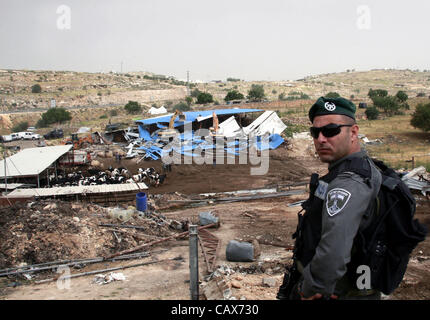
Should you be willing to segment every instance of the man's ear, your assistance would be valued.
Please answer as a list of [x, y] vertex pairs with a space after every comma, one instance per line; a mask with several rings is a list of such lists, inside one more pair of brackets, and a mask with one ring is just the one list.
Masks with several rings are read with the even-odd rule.
[[359, 128], [357, 124], [354, 124], [351, 128], [351, 136], [353, 141], [355, 139], [353, 138], [358, 138], [358, 136]]

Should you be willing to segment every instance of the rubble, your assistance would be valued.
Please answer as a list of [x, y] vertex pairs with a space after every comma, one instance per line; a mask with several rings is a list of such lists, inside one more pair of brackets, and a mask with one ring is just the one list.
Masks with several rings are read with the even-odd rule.
[[111, 272], [108, 274], [97, 274], [94, 279], [93, 282], [100, 285], [107, 284], [114, 281], [124, 281], [127, 279], [126, 278], [123, 273], [119, 273]]
[[[157, 213], [142, 217], [135, 215], [128, 220], [128, 224], [142, 227], [146, 230], [114, 228], [117, 235], [122, 239], [119, 243], [114, 234], [108, 229], [98, 226], [102, 223], [116, 223], [119, 219], [109, 216], [109, 209], [93, 204], [68, 202], [56, 200], [42, 200], [37, 202], [27, 203], [17, 203], [12, 207], [0, 208], [0, 269], [11, 267], [24, 263], [29, 264], [34, 264], [67, 259], [75, 259], [104, 256], [151, 241], [155, 238], [170, 236], [178, 231], [170, 227], [170, 221]], [[181, 224], [177, 220], [174, 225]]]

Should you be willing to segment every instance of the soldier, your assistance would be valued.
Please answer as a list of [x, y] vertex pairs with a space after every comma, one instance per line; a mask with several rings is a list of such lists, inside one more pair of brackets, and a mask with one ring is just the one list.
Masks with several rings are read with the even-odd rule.
[[[316, 151], [321, 161], [328, 164], [328, 174], [318, 179], [318, 174], [312, 174], [309, 199], [302, 204], [305, 213], [299, 216], [299, 223], [295, 235], [296, 241], [293, 259], [296, 276], [292, 274], [286, 275], [278, 294], [278, 299], [360, 299], [380, 299], [380, 292], [370, 289], [359, 289], [355, 283], [353, 275], [357, 275], [357, 270], [352, 270], [350, 262], [354, 255], [353, 242], [358, 230], [368, 224], [381, 183], [381, 174], [360, 146], [358, 138], [359, 128], [355, 121], [355, 105], [349, 100], [342, 98], [327, 98], [321, 97], [313, 105], [308, 114], [313, 126], [310, 129]], [[291, 288], [291, 278], [297, 279]], [[287, 292], [285, 285], [290, 286]]]

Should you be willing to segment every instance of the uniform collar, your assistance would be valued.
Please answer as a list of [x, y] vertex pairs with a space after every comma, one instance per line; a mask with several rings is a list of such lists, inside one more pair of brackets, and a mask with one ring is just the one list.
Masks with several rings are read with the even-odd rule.
[[367, 155], [367, 154], [365, 151], [361, 150], [360, 151], [353, 153], [340, 159], [335, 162], [330, 164], [328, 168], [329, 172], [330, 171], [341, 163], [348, 159], [355, 158], [363, 157]]

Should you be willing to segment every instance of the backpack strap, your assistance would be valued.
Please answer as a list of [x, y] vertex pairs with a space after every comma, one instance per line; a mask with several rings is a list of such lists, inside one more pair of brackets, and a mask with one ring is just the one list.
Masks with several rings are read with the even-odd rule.
[[399, 184], [399, 180], [385, 175], [382, 175], [383, 179], [382, 184], [383, 185], [391, 190], [394, 190], [397, 185]]

